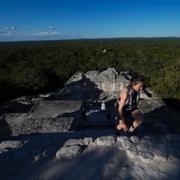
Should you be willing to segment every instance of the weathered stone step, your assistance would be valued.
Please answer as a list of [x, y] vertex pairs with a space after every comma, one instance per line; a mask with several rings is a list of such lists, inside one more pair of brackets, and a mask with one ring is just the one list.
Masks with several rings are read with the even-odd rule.
[[4, 129], [8, 129], [5, 131], [8, 132], [10, 136], [11, 135], [27, 134], [34, 133], [40, 133], [59, 132], [63, 132], [78, 128], [80, 125], [80, 121], [78, 121], [73, 117], [69, 116], [69, 117], [48, 118], [31, 118], [19, 119], [19, 121], [17, 120], [18, 116], [17, 115], [13, 117], [9, 117], [9, 113], [7, 116], [4, 116], [4, 119], [1, 119], [1, 122], [4, 122]]
[[0, 124], [2, 125], [0, 128], [0, 134], [3, 133], [4, 135], [7, 131], [8, 135], [14, 134], [13, 135], [25, 134], [43, 132], [43, 133], [52, 132], [62, 132], [67, 131], [71, 129], [78, 128], [76, 127], [80, 126], [81, 120], [81, 115], [82, 101], [41, 101], [38, 103], [27, 112], [23, 113], [5, 113], [1, 116], [0, 120]]

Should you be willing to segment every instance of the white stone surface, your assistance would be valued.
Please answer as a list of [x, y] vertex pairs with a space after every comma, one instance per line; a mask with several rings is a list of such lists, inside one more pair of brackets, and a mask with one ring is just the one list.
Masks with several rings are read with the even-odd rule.
[[81, 147], [78, 145], [70, 145], [68, 146], [64, 146], [59, 149], [56, 153], [56, 158], [71, 158], [75, 157], [80, 154], [81, 151]]
[[95, 144], [100, 145], [106, 145], [104, 146], [108, 145], [111, 145], [115, 143], [116, 141], [115, 137], [111, 136], [100, 136], [102, 137], [98, 137], [95, 141]]
[[0, 153], [1, 153], [8, 150], [8, 149], [19, 148], [23, 146], [23, 143], [21, 141], [17, 141], [7, 140], [8, 141], [4, 141], [0, 143]]
[[83, 144], [85, 145], [89, 145], [93, 143], [93, 138], [91, 137], [85, 137], [83, 140]]

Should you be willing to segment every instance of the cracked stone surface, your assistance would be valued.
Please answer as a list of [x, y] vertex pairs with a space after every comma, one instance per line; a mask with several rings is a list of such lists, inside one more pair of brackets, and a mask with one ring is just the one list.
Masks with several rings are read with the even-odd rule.
[[[39, 180], [53, 179], [70, 180], [75, 179], [82, 180], [86, 179], [107, 180], [131, 179], [144, 180], [157, 180], [180, 179], [180, 143], [179, 112], [169, 109], [159, 98], [154, 95], [150, 98], [143, 94], [140, 106], [144, 119], [143, 125], [137, 131], [137, 136], [128, 137], [124, 135], [115, 136], [113, 127], [115, 118], [114, 105], [119, 92], [129, 81], [122, 75], [123, 73], [118, 74], [114, 68], [110, 68], [103, 72], [91, 71], [84, 73], [76, 73], [66, 82], [65, 87], [49, 94], [45, 95], [42, 94], [37, 97], [22, 97], [4, 104], [0, 109], [0, 171], [1, 179], [6, 180], [22, 180], [26, 179], [28, 180], [41, 179]], [[106, 111], [101, 112], [101, 103], [103, 100], [106, 105]]]
[[[0, 170], [1, 174], [4, 179], [18, 179], [23, 177], [44, 179], [57, 177], [63, 179], [72, 179], [72, 177], [81, 179], [93, 177], [99, 179], [110, 179], [113, 177], [116, 179], [122, 178], [143, 179], [145, 176], [148, 179], [170, 179], [168, 178], [178, 179], [180, 175], [179, 169], [180, 161], [180, 149], [176, 147], [180, 145], [180, 135], [169, 134], [152, 136], [146, 136], [142, 138], [134, 137], [128, 138], [124, 136], [118, 136], [114, 135], [112, 129], [106, 128], [106, 129], [87, 130], [87, 129], [78, 131], [50, 134], [44, 134], [28, 135], [14, 138], [13, 140], [4, 141], [0, 143]], [[33, 173], [28, 172], [31, 166]], [[169, 145], [170, 142], [176, 142], [176, 144]]]

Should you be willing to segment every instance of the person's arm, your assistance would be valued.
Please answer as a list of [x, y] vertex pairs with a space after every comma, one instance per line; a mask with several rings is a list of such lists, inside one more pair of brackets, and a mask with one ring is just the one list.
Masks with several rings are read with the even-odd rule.
[[120, 96], [121, 97], [119, 103], [119, 112], [121, 117], [121, 121], [125, 122], [124, 112], [123, 111], [123, 107], [125, 106], [126, 100], [128, 96], [128, 90], [127, 89], [123, 90], [123, 91]]

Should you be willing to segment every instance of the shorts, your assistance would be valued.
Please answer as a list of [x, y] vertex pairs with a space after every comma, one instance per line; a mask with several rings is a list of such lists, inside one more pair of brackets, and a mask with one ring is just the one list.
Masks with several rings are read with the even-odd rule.
[[[133, 121], [134, 119], [131, 114], [132, 112], [138, 109], [139, 108], [134, 108], [130, 110], [129, 109], [127, 110], [128, 109], [123, 109], [125, 119], [126, 123], [127, 121], [130, 122], [128, 121]], [[117, 110], [116, 119], [120, 120], [118, 119], [121, 119], [119, 112]]]
[[126, 117], [127, 116], [131, 116], [131, 113], [136, 110], [138, 110], [138, 108], [134, 108], [130, 110], [124, 109], [123, 113], [124, 111], [124, 116]]

